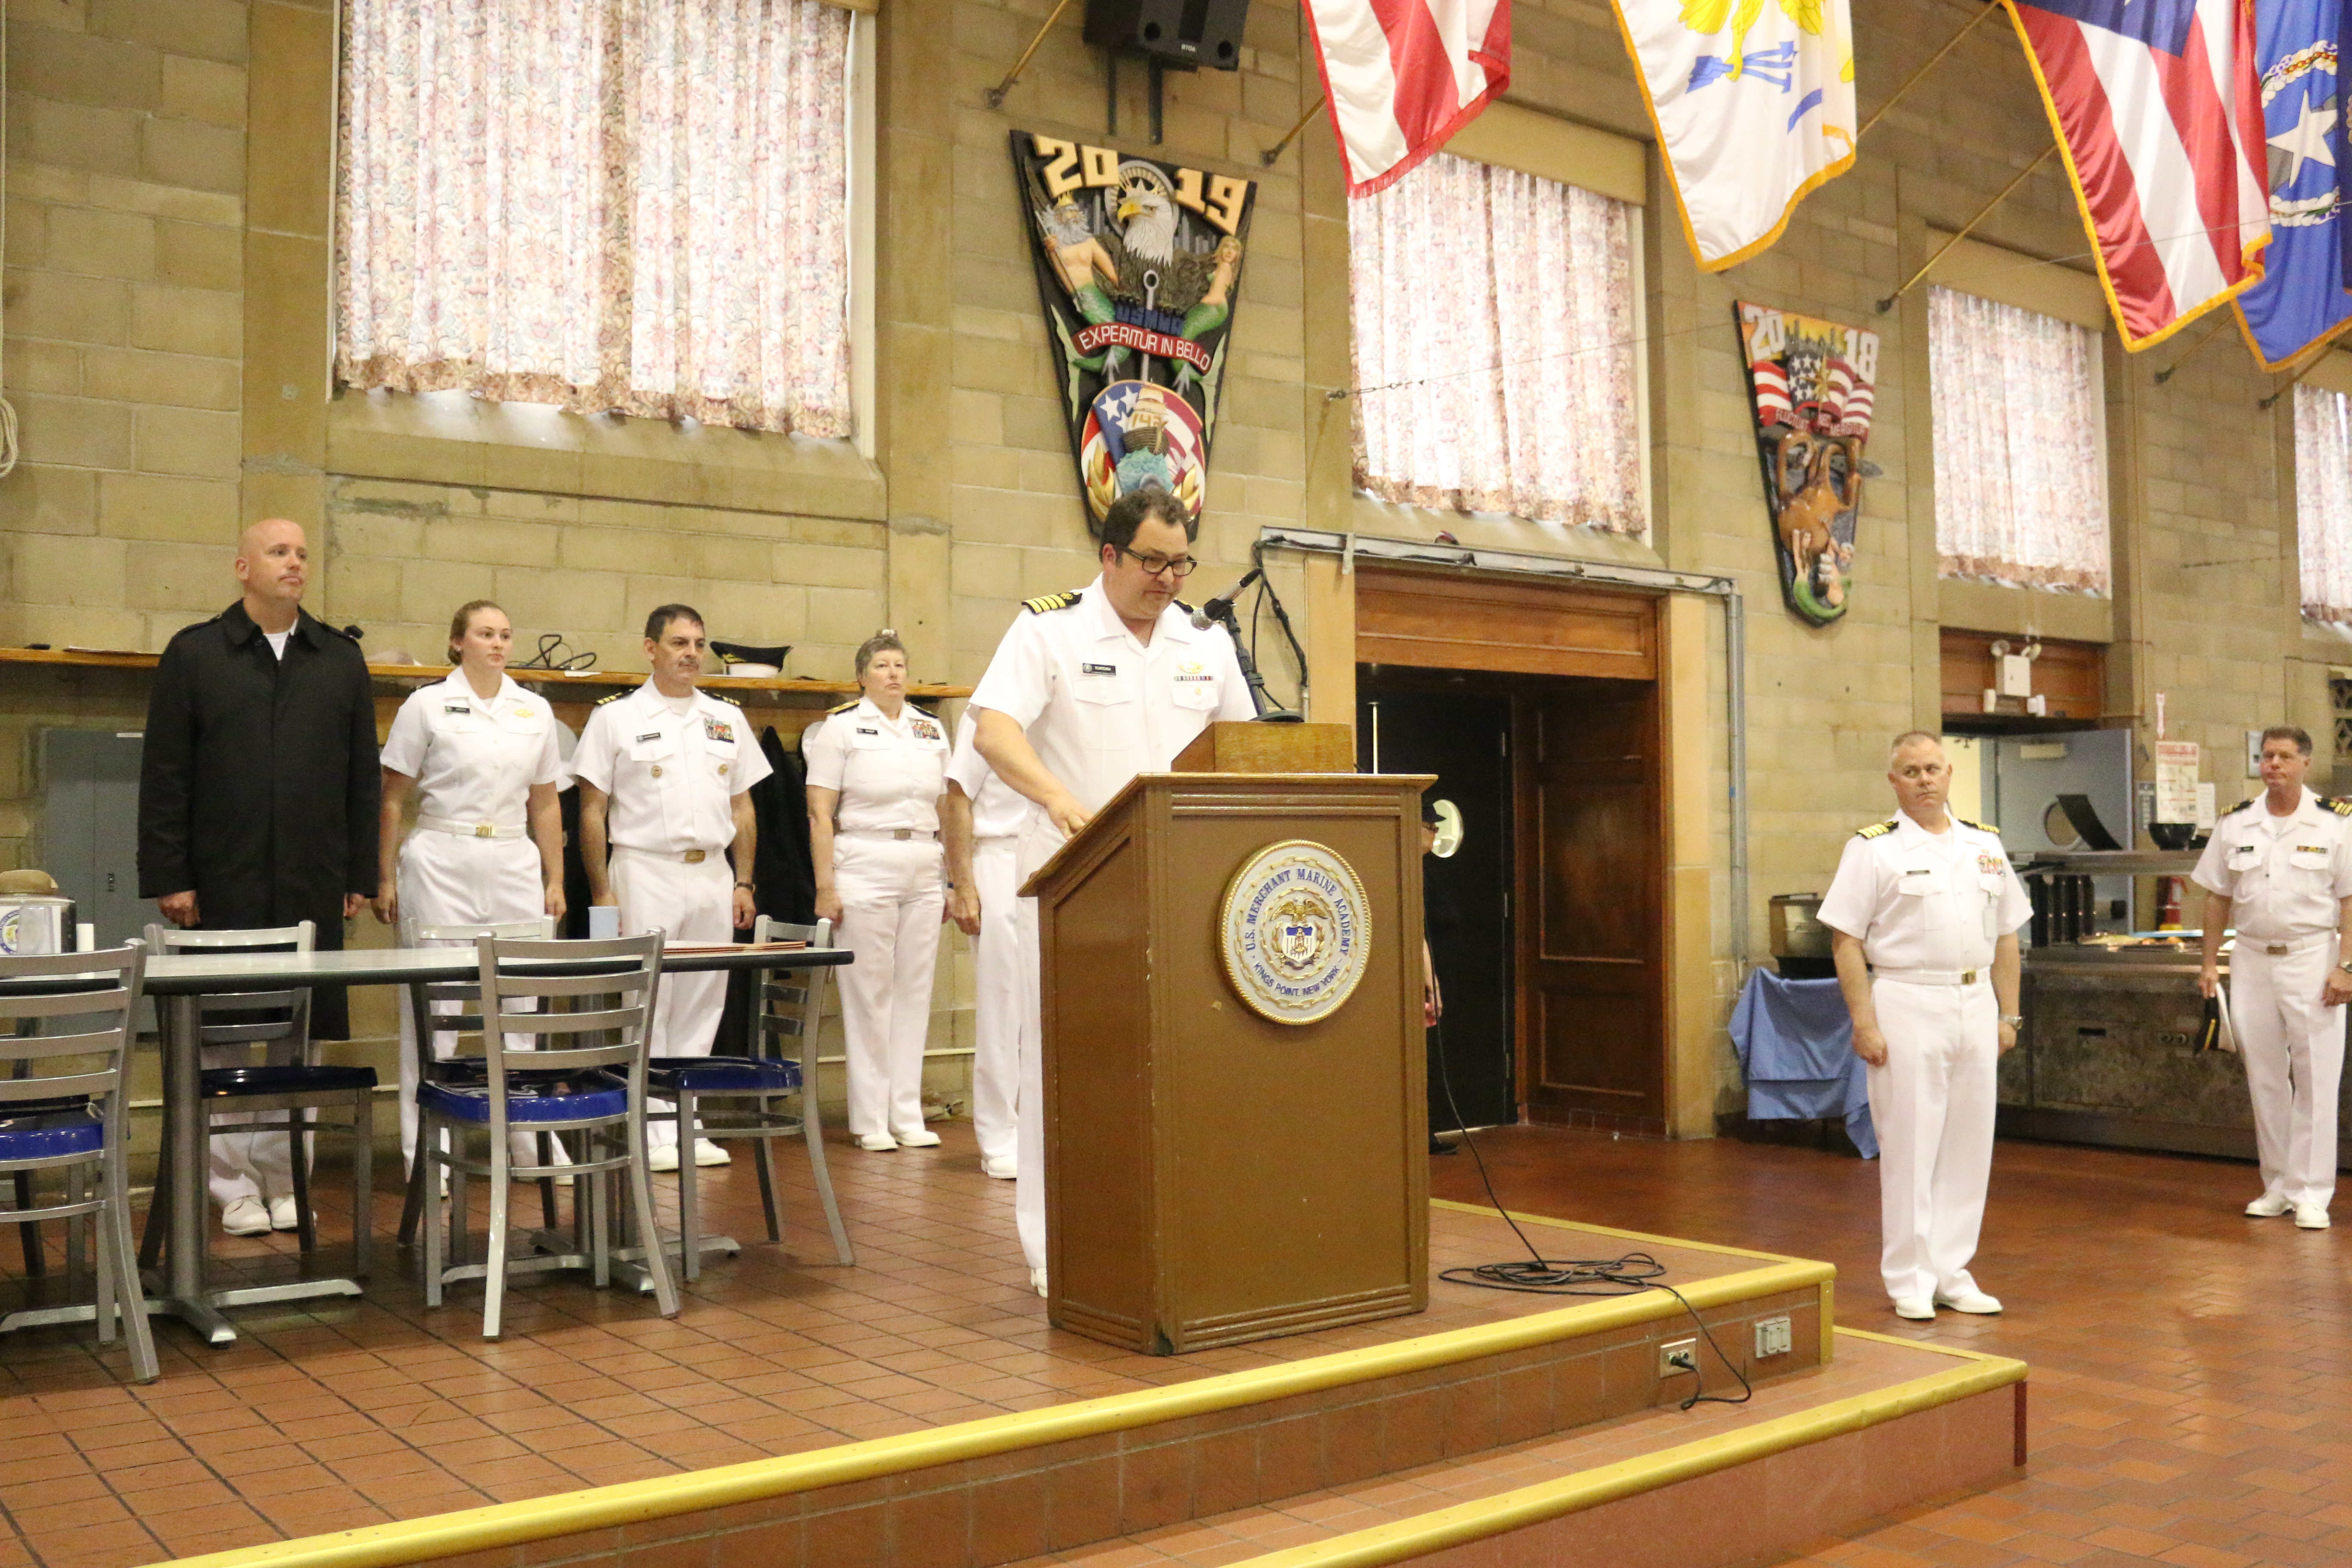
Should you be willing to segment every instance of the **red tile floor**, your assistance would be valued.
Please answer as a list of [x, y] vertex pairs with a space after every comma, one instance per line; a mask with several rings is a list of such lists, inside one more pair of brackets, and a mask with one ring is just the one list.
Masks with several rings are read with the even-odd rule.
[[[979, 1177], [967, 1128], [952, 1128], [941, 1152], [834, 1159], [863, 1267], [798, 1268], [759, 1248], [707, 1274], [682, 1321], [664, 1323], [636, 1299], [549, 1281], [510, 1297], [506, 1341], [479, 1340], [478, 1289], [428, 1311], [405, 1279], [382, 1279], [365, 1300], [238, 1312], [246, 1339], [215, 1351], [163, 1324], [163, 1381], [141, 1390], [118, 1383], [121, 1352], [94, 1352], [84, 1331], [36, 1331], [0, 1341], [0, 1568], [107, 1568], [875, 1436], [1256, 1363], [1251, 1346], [1175, 1363], [1135, 1358], [1046, 1329], [1010, 1241], [1010, 1186]], [[2252, 1184], [2244, 1165], [2035, 1145], [2000, 1145], [1979, 1278], [2011, 1305], [2008, 1316], [1903, 1329], [1876, 1290], [1874, 1168], [1822, 1152], [1726, 1142], [1678, 1144], [1519, 1128], [1485, 1137], [1505, 1200], [1530, 1212], [1835, 1261], [1843, 1321], [2013, 1354], [2033, 1363], [2034, 1464], [2015, 1482], [1807, 1546], [1802, 1560], [1872, 1568], [2135, 1563], [2352, 1563], [2352, 1300], [2344, 1274], [2352, 1237], [2239, 1217]], [[756, 1235], [756, 1189], [740, 1163], [709, 1187], [720, 1224]], [[263, 1278], [287, 1268], [288, 1238], [222, 1245], [224, 1264]], [[1339, 1331], [1328, 1343], [1451, 1326], [1475, 1307], [1441, 1297], [1436, 1316]], [[1470, 1160], [1433, 1161], [1437, 1195], [1478, 1196]], [[803, 1161], [786, 1151], [789, 1218], [811, 1215]], [[1440, 1226], [1441, 1249], [1483, 1247], [1496, 1232]], [[13, 1237], [0, 1235], [0, 1264], [16, 1265]], [[942, 1291], [935, 1269], [967, 1282]]]
[[[1876, 1279], [1876, 1167], [1811, 1150], [1727, 1141], [1673, 1143], [1521, 1127], [1481, 1136], [1506, 1203], [1529, 1212], [1825, 1259], [1838, 1266], [1841, 1323], [2013, 1356], [2031, 1363], [2032, 1464], [2012, 1482], [1889, 1518], [1777, 1561], [1869, 1568], [2027, 1568], [2046, 1563], [2094, 1568], [2159, 1563], [2186, 1568], [2352, 1563], [2352, 1202], [2339, 1204], [2344, 1228], [2313, 1233], [2239, 1214], [2260, 1187], [2248, 1164], [2003, 1141], [1998, 1147], [1977, 1279], [2008, 1308], [1998, 1319], [1942, 1314], [1931, 1327], [1893, 1318]], [[1433, 1194], [1465, 1201], [1482, 1195], [1471, 1159], [1433, 1159]]]

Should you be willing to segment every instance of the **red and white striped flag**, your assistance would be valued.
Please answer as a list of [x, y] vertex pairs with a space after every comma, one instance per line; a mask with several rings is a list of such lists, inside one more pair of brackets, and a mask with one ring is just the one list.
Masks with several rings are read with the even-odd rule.
[[1506, 89], [1509, 78], [1510, 0], [1303, 0], [1351, 196], [1379, 193], [1409, 172]]

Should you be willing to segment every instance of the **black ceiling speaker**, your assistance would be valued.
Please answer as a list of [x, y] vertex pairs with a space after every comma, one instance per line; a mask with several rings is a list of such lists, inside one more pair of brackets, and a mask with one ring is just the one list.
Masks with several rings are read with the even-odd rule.
[[1084, 37], [1088, 44], [1139, 52], [1171, 66], [1202, 66], [1228, 70], [1237, 69], [1249, 0], [1087, 0]]

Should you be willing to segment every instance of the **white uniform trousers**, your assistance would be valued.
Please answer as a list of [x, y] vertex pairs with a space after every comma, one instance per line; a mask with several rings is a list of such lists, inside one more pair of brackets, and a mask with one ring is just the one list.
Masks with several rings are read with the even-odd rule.
[[[420, 829], [403, 842], [396, 871], [399, 903], [403, 919], [421, 926], [515, 923], [542, 918], [545, 909], [538, 846], [528, 838], [477, 838]], [[413, 1161], [418, 1123], [415, 1098], [419, 1077], [415, 1023], [405, 986], [395, 996], [401, 1043], [399, 1059], [401, 1136], [404, 1169]], [[536, 1163], [535, 1138], [528, 1131], [516, 1131], [509, 1139], [517, 1160]], [[457, 1034], [436, 1031], [431, 1043], [436, 1059], [447, 1059], [457, 1048]], [[509, 1035], [509, 1047], [529, 1049], [536, 1037]], [[454, 1013], [463, 1010], [457, 1003], [436, 1004], [436, 1011]]]
[[[1015, 1212], [1016, 1230], [1027, 1266], [1034, 1271], [1047, 1267], [1045, 1123], [1042, 1054], [1042, 949], [1038, 901], [1033, 896], [1013, 900], [1014, 937], [1019, 945], [1020, 1015]], [[1016, 842], [1016, 887], [1046, 862], [1064, 839], [1049, 824], [1031, 826]]]
[[[713, 850], [699, 863], [688, 864], [669, 857], [614, 846], [610, 856], [610, 874], [623, 935], [641, 935], [658, 928], [671, 941], [688, 943], [726, 942], [732, 938], [733, 873], [722, 851]], [[662, 974], [650, 1032], [650, 1054], [655, 1057], [703, 1057], [710, 1055], [725, 1005], [727, 976], [722, 972], [666, 973]], [[677, 1140], [673, 1121], [648, 1121], [647, 1138], [649, 1148], [671, 1147]], [[648, 1108], [657, 1111], [671, 1109], [667, 1101], [648, 1100]]]
[[2335, 932], [2323, 932], [2293, 941], [2288, 954], [2273, 957], [2259, 942], [2240, 935], [2231, 961], [2230, 1011], [2249, 1086], [2265, 1195], [2324, 1208], [2330, 1203], [2336, 1177], [2338, 1093], [2346, 1043], [2345, 1007], [2322, 1005], [2323, 987], [2339, 950]]
[[974, 849], [973, 878], [981, 906], [982, 927], [975, 942], [975, 1047], [973, 1064], [973, 1123], [982, 1160], [1018, 1162], [1017, 1122], [1020, 1110], [1021, 1055], [1030, 1016], [1024, 1005], [1023, 954], [1015, 915], [1019, 880], [1013, 837], [979, 839]]
[[941, 846], [935, 837], [895, 838], [844, 831], [834, 838], [835, 886], [844, 911], [836, 942], [855, 952], [855, 962], [836, 972], [841, 1000], [846, 1068], [847, 1126], [852, 1137], [907, 1137], [925, 1130], [920, 1091], [944, 899]]
[[1991, 984], [1938, 985], [1881, 977], [1874, 981], [1873, 995], [1887, 1050], [1886, 1063], [1867, 1069], [1868, 1100], [1878, 1139], [1883, 1233], [1882, 1276], [1891, 1299], [1958, 1294], [1976, 1289], [1967, 1267], [1977, 1249], [1989, 1178], [1996, 1112], [1999, 1008]]
[[[284, 1132], [238, 1131], [238, 1124], [253, 1120], [253, 1113], [226, 1113], [209, 1118], [214, 1130], [208, 1140], [207, 1188], [214, 1203], [223, 1208], [241, 1199], [268, 1200], [292, 1195], [290, 1138]], [[255, 1059], [251, 1047], [244, 1046], [205, 1047], [200, 1052], [201, 1066], [207, 1068], [249, 1066]]]

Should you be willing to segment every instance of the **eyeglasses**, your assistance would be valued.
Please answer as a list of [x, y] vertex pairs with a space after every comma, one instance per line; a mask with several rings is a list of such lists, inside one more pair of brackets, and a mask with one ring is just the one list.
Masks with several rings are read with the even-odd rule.
[[1148, 574], [1155, 577], [1170, 573], [1180, 581], [1192, 574], [1199, 565], [1198, 560], [1188, 556], [1171, 559], [1154, 554], [1141, 554], [1119, 546], [1113, 546], [1118, 552], [1131, 559]]

